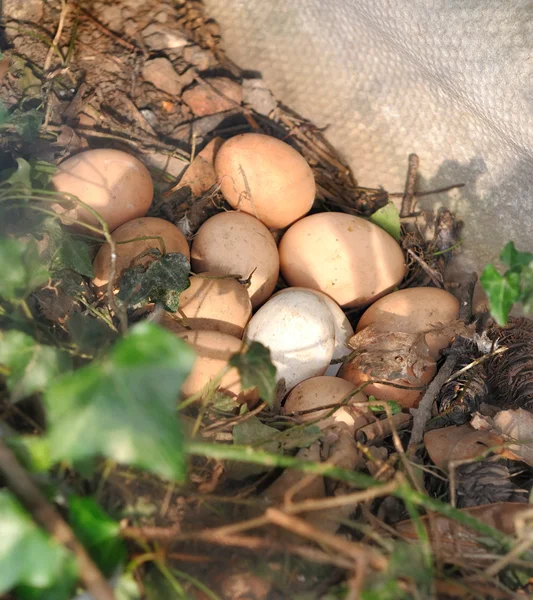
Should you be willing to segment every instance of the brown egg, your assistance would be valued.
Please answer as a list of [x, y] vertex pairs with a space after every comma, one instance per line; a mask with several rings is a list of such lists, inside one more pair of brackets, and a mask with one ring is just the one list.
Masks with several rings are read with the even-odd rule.
[[[241, 350], [242, 344], [241, 340], [233, 336], [215, 331], [196, 330], [177, 333], [177, 336], [191, 344], [196, 353], [196, 358], [191, 372], [182, 387], [182, 393], [185, 398], [199, 392], [226, 367], [231, 356]], [[241, 401], [250, 401], [257, 398], [257, 393], [254, 389], [243, 394], [240, 378], [237, 369], [233, 368], [223, 377], [218, 390]]]
[[305, 217], [290, 227], [281, 240], [279, 250], [282, 274], [289, 285], [312, 288], [327, 294], [343, 307], [359, 307], [364, 306], [393, 289], [403, 278], [405, 269], [403, 252], [395, 240], [381, 228], [361, 218], [342, 213], [326, 212]]
[[[374, 383], [365, 386], [362, 391], [368, 396], [374, 396], [377, 400], [388, 401], [395, 401], [403, 408], [410, 408], [417, 407], [426, 389], [416, 389], [412, 390], [399, 388], [384, 384]], [[425, 365], [419, 378], [415, 378], [414, 372], [411, 368], [409, 375], [416, 381], [391, 377], [386, 379], [380, 378], [382, 380], [395, 384], [410, 387], [426, 386], [432, 380], [436, 373], [436, 363], [430, 363]], [[369, 380], [373, 379], [372, 374], [364, 372], [351, 362], [344, 364], [338, 376], [350, 382], [357, 388]]]
[[316, 188], [313, 173], [306, 160], [294, 149], [283, 141], [266, 135], [254, 133], [246, 133], [234, 137], [224, 143], [216, 157], [215, 168], [222, 192], [228, 203], [234, 208], [250, 214], [262, 221], [268, 227], [274, 229], [286, 227], [309, 212], [315, 199]]
[[[111, 149], [95, 149], [80, 153], [67, 159], [60, 164], [52, 179], [52, 184], [57, 191], [72, 194], [98, 212], [107, 223], [111, 231], [131, 220], [146, 215], [153, 200], [153, 184], [149, 171], [138, 159], [122, 151]], [[98, 225], [98, 221], [90, 211], [80, 205], [68, 211], [60, 205], [55, 205], [54, 209], [64, 216], [64, 223], [69, 223], [68, 218], [79, 220], [91, 225]]]
[[190, 287], [181, 294], [179, 306], [176, 316], [180, 317], [187, 326], [193, 329], [212, 330], [242, 338], [244, 329], [252, 314], [251, 302], [246, 288], [235, 279], [209, 279], [212, 274], [204, 273], [202, 277], [193, 275], [190, 279]]
[[[163, 219], [152, 217], [145, 217], [130, 221], [115, 230], [111, 236], [116, 244], [116, 257], [115, 282], [119, 279], [124, 269], [129, 268], [138, 256], [152, 247], [167, 253], [180, 253], [189, 258], [190, 254], [187, 241], [179, 229], [171, 223]], [[111, 252], [108, 244], [104, 244], [97, 253], [93, 264], [94, 274], [93, 284], [98, 288], [102, 288], [108, 284], [111, 265]], [[155, 259], [147, 255], [133, 264], [146, 264]], [[130, 243], [119, 243], [145, 237], [152, 239], [139, 239]], [[158, 238], [162, 238], [166, 248], [162, 248], [161, 242]]]
[[[422, 333], [441, 326], [448, 325], [459, 318], [459, 301], [450, 293], [442, 289], [426, 287], [417, 287], [396, 291], [378, 300], [367, 309], [358, 322], [356, 330], [358, 332], [373, 323], [381, 331], [399, 331], [409, 333]], [[434, 359], [438, 358], [441, 350], [449, 345], [454, 333], [449, 331], [440, 333], [436, 332], [429, 333], [424, 337]]]
[[[334, 405], [343, 401], [347, 395], [355, 391], [357, 387], [348, 381], [337, 377], [323, 376], [310, 378], [298, 384], [288, 395], [282, 410], [282, 414], [289, 415], [303, 411], [313, 411], [294, 415], [297, 420], [302, 423], [317, 420], [329, 413], [332, 409], [331, 405]], [[331, 416], [316, 423], [321, 429], [337, 423], [345, 423], [350, 429], [355, 430], [367, 424], [368, 420], [363, 416], [369, 412], [362, 407], [352, 406], [356, 404], [367, 403], [368, 399], [365, 394], [358, 392], [349, 400], [346, 406], [340, 408]], [[331, 407], [323, 410], [316, 410], [325, 406]]]
[[230, 211], [217, 214], [210, 218], [202, 225], [193, 241], [191, 252], [192, 269], [197, 272], [207, 271], [220, 275], [235, 274], [246, 280], [252, 273], [251, 286], [247, 289], [254, 309], [267, 300], [274, 290], [279, 274], [279, 258], [275, 242], [270, 232], [261, 222], [246, 213]]

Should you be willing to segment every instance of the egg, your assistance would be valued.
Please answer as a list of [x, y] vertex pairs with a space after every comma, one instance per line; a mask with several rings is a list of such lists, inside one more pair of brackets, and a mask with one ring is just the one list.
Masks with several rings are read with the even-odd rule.
[[[110, 231], [131, 220], [146, 215], [151, 205], [154, 193], [152, 180], [149, 171], [138, 159], [122, 151], [111, 149], [96, 149], [83, 152], [68, 158], [59, 165], [51, 181], [57, 191], [73, 195], [99, 213], [107, 223]], [[98, 225], [98, 221], [93, 214], [80, 204], [71, 209], [66, 209], [60, 205], [54, 205], [54, 209], [62, 215], [64, 222], [68, 224], [70, 219], [75, 219], [91, 225]]]
[[[119, 279], [123, 271], [135, 264], [146, 264], [154, 260], [150, 255], [134, 262], [139, 255], [151, 248], [155, 248], [166, 253], [181, 253], [189, 259], [190, 253], [187, 241], [179, 229], [171, 223], [163, 219], [152, 217], [143, 217], [128, 222], [116, 229], [111, 236], [116, 245], [116, 257], [115, 282]], [[104, 288], [109, 280], [111, 265], [111, 247], [106, 243], [99, 250], [93, 263], [94, 275], [93, 284], [98, 288]], [[159, 237], [164, 241], [165, 248], [162, 247]], [[129, 240], [137, 240], [129, 243], [121, 243]], [[151, 238], [149, 239], [136, 239], [138, 238]]]
[[270, 297], [276, 285], [279, 273], [279, 258], [275, 241], [268, 229], [257, 219], [245, 213], [233, 211], [228, 211], [216, 215], [208, 219], [199, 229], [193, 241], [191, 252], [192, 267], [195, 272], [203, 272], [207, 271], [220, 275], [234, 274], [246, 280], [251, 274], [251, 283], [248, 289], [253, 309], [262, 304]]
[[[223, 368], [227, 366], [229, 360], [233, 354], [240, 352], [242, 345], [242, 341], [231, 335], [215, 331], [199, 330], [177, 333], [176, 335], [191, 345], [197, 355], [191, 371], [184, 383], [181, 390], [183, 396], [188, 397], [198, 393], [211, 381], [219, 375]], [[243, 393], [240, 377], [236, 368], [232, 368], [223, 378], [218, 388], [219, 391], [240, 401], [250, 401], [259, 399], [256, 390], [248, 390]]]
[[[246, 288], [236, 280], [232, 278], [223, 279], [217, 278], [209, 278], [214, 275], [205, 273], [200, 276], [193, 275], [190, 279], [190, 287], [181, 293], [179, 307], [176, 316], [192, 329], [210, 330], [217, 331], [241, 338], [245, 327], [251, 316], [252, 312], [251, 302]], [[165, 315], [164, 319], [172, 319], [172, 315]]]
[[290, 227], [281, 240], [279, 250], [282, 274], [289, 285], [311, 288], [327, 294], [342, 307], [362, 307], [390, 291], [402, 281], [405, 271], [404, 256], [400, 247], [392, 237], [382, 229], [364, 219], [343, 213], [325, 212], [305, 217]]
[[[327, 376], [311, 377], [300, 383], [289, 393], [282, 410], [283, 414], [290, 415], [304, 411], [313, 411], [295, 415], [298, 421], [302, 423], [319, 420], [332, 411], [333, 405], [341, 403], [350, 394], [355, 393], [345, 405], [339, 408], [329, 417], [321, 420], [316, 423], [321, 429], [333, 424], [344, 423], [353, 431], [357, 428], [365, 425], [369, 422], [365, 417], [370, 411], [354, 404], [364, 404], [368, 402], [367, 396], [361, 392], [356, 392], [356, 386], [342, 378]], [[323, 409], [324, 405], [330, 408]]]
[[[349, 339], [354, 335], [354, 331], [347, 317], [337, 303], [324, 293], [306, 288], [290, 287], [292, 288], [285, 288], [275, 295], [285, 293], [290, 290], [306, 290], [315, 294], [325, 302], [331, 313], [334, 321], [335, 333], [335, 347], [332, 360], [339, 360], [348, 355], [351, 351], [348, 345]], [[331, 364], [326, 371], [326, 375], [336, 376], [341, 366], [341, 362], [336, 364]]]
[[215, 168], [223, 196], [232, 207], [250, 214], [262, 221], [268, 228], [277, 229], [286, 227], [309, 212], [315, 199], [316, 187], [312, 171], [306, 160], [294, 149], [283, 141], [266, 135], [254, 133], [246, 133], [234, 137], [225, 142], [216, 157]]
[[[459, 301], [450, 293], [442, 289], [426, 287], [415, 287], [394, 292], [378, 300], [367, 309], [358, 322], [356, 331], [360, 331], [371, 324], [376, 325], [380, 331], [400, 331], [410, 333], [422, 333], [441, 326], [446, 326], [459, 318]], [[441, 350], [449, 345], [454, 332], [429, 332], [425, 338], [433, 358], [437, 359]]]
[[[362, 390], [367, 396], [374, 396], [377, 400], [388, 401], [395, 401], [403, 408], [407, 409], [417, 407], [426, 389], [407, 389], [394, 387], [385, 383], [373, 383], [365, 386]], [[435, 363], [428, 363], [424, 367], [420, 376], [416, 377], [414, 372], [411, 368], [409, 371], [410, 380], [403, 378], [396, 378], [393, 374], [389, 377], [385, 379], [381, 377], [378, 379], [394, 384], [405, 386], [408, 388], [416, 388], [427, 385], [432, 380], [436, 373], [437, 369]], [[364, 372], [353, 363], [349, 362], [342, 366], [339, 376], [348, 381], [359, 388], [366, 382], [373, 379], [372, 373]]]
[[324, 374], [332, 358], [335, 347], [335, 327], [333, 318], [327, 304], [315, 294], [306, 290], [288, 290], [284, 293], [274, 296], [256, 312], [248, 324], [244, 337], [249, 342], [258, 341], [270, 349], [272, 361], [277, 370], [276, 376], [280, 387], [280, 394], [288, 391], [305, 379]]

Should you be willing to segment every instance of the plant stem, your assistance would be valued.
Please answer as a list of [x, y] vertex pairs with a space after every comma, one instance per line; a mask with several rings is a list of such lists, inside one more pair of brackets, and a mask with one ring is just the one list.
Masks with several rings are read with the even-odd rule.
[[94, 563], [83, 546], [76, 538], [72, 530], [33, 482], [28, 474], [19, 463], [11, 450], [0, 440], [0, 470], [3, 474], [8, 488], [13, 492], [31, 514], [35, 521], [42, 527], [50, 533], [53, 538], [72, 552], [76, 559], [80, 578], [89, 592], [95, 600], [115, 600], [114, 592]]

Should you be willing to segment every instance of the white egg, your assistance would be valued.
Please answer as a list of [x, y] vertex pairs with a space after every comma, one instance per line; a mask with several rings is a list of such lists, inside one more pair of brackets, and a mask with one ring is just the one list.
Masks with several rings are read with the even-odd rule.
[[280, 387], [280, 395], [289, 391], [300, 382], [310, 377], [323, 375], [332, 359], [335, 348], [335, 323], [331, 312], [324, 300], [310, 290], [300, 289], [296, 290], [288, 290], [282, 294], [277, 294], [268, 300], [251, 319], [245, 332], [245, 340], [250, 341], [257, 341], [270, 348], [272, 360], [277, 369], [277, 380]]
[[[349, 354], [351, 350], [348, 345], [348, 341], [354, 334], [353, 328], [345, 314], [337, 303], [327, 295], [319, 291], [300, 287], [290, 287], [282, 290], [275, 295], [283, 294], [293, 290], [301, 290], [310, 292], [321, 298], [326, 304], [331, 312], [334, 321], [335, 333], [335, 347], [332, 360], [338, 360], [343, 358]], [[336, 376], [342, 365], [342, 363], [328, 365], [325, 375], [332, 376]]]

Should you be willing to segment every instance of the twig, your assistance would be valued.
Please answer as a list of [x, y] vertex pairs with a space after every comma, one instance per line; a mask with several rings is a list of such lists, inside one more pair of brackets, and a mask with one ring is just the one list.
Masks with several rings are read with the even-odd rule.
[[53, 538], [72, 552], [75, 556], [78, 565], [79, 577], [95, 600], [115, 600], [114, 592], [74, 534], [70, 527], [34, 484], [27, 473], [18, 462], [12, 451], [0, 439], [0, 468], [5, 478], [8, 487], [18, 498], [28, 510], [36, 522], [50, 533]]
[[[459, 189], [465, 187], [465, 183], [460, 183], [458, 184], [454, 184], [440, 188], [432, 190], [424, 191], [418, 191], [413, 194], [415, 198], [444, 193], [455, 189]], [[404, 197], [405, 192], [390, 192], [388, 197]]]
[[378, 445], [386, 437], [391, 434], [391, 423], [393, 423], [398, 431], [409, 427], [412, 421], [412, 417], [408, 414], [404, 413], [398, 413], [390, 418], [392, 419], [378, 419], [374, 422], [359, 429], [356, 433], [356, 441], [362, 444], [369, 445]]
[[[456, 350], [458, 343], [456, 339], [452, 345], [451, 350], [444, 364], [434, 379], [429, 386], [417, 408], [409, 410], [413, 416], [413, 428], [409, 445], [409, 450], [413, 451], [416, 446], [422, 441], [426, 425], [430, 418], [433, 405], [442, 387], [450, 377], [454, 371], [458, 358]], [[472, 314], [472, 297], [477, 277], [476, 273], [471, 273], [463, 289], [460, 301], [459, 319], [464, 321], [467, 325], [470, 322]]]
[[402, 200], [400, 214], [401, 217], [405, 217], [410, 215], [412, 211], [412, 207], [415, 191], [415, 187], [419, 164], [419, 157], [415, 154], [410, 154], [408, 158], [408, 168], [406, 180], [405, 189]]
[[319, 543], [328, 546], [340, 553], [354, 559], [355, 562], [361, 566], [368, 564], [374, 569], [381, 571], [385, 570], [388, 565], [388, 560], [374, 549], [354, 542], [350, 542], [339, 536], [327, 533], [317, 529], [305, 521], [292, 515], [287, 514], [280, 510], [273, 508], [269, 508], [265, 513], [268, 521], [296, 534]]
[[461, 295], [459, 313], [459, 319], [463, 321], [467, 324], [471, 322], [472, 318], [472, 300], [476, 283], [478, 278], [477, 273], [472, 272], [465, 283]]
[[433, 269], [421, 258], [414, 252], [410, 249], [407, 250], [408, 255], [412, 257], [422, 268], [431, 279], [434, 284], [438, 287], [442, 289], [444, 288], [443, 280], [442, 279], [442, 275]]
[[70, 9], [69, 0], [61, 0], [61, 6], [62, 6], [57, 30], [53, 40], [46, 57], [43, 69], [46, 74], [50, 68], [54, 52], [59, 51], [58, 45], [62, 34], [65, 23], [66, 18], [68, 13]]
[[430, 419], [433, 405], [442, 387], [454, 370], [458, 358], [456, 353], [451, 352], [448, 356], [444, 364], [429, 386], [422, 399], [418, 407], [409, 410], [413, 416], [413, 427], [411, 437], [409, 444], [409, 450], [413, 450], [423, 439], [426, 425]]

